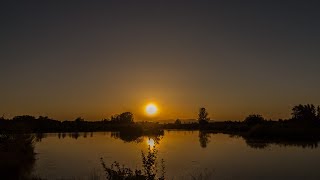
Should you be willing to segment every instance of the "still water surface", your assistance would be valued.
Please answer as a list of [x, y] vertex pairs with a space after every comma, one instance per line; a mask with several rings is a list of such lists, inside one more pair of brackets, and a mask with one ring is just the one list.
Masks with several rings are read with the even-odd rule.
[[204, 134], [198, 131], [165, 131], [164, 136], [157, 139], [149, 137], [141, 137], [134, 141], [123, 140], [115, 137], [113, 133], [109, 132], [85, 133], [74, 134], [67, 133], [63, 134], [59, 133], [45, 134], [38, 141], [35, 146], [35, 150], [38, 154], [34, 170], [34, 174], [40, 177], [50, 179], [68, 179], [72, 178], [87, 179], [94, 174], [104, 177], [100, 157], [104, 159], [107, 165], [115, 161], [125, 165], [131, 168], [140, 168], [142, 163], [141, 160], [141, 151], [146, 152], [149, 146], [157, 148], [158, 152], [158, 159], [164, 159], [165, 163], [166, 177], [169, 179], [189, 179], [193, 176], [206, 175], [211, 179], [320, 179], [320, 150], [317, 146], [317, 143], [309, 145], [284, 143], [271, 144], [259, 143], [251, 143], [240, 137], [234, 137], [224, 134]]

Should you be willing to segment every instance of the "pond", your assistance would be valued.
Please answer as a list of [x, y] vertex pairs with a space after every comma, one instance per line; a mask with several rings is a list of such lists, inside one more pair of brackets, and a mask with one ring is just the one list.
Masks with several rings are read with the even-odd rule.
[[148, 147], [157, 149], [157, 160], [164, 159], [165, 173], [166, 179], [192, 179], [193, 177], [206, 179], [316, 179], [320, 179], [320, 150], [318, 147], [318, 142], [302, 143], [296, 142], [273, 142], [255, 141], [247, 140], [241, 137], [232, 136], [225, 134], [212, 134], [196, 131], [165, 131], [163, 136], [153, 137], [140, 137], [133, 139], [127, 139], [116, 133], [112, 132], [78, 133], [61, 133], [37, 134], [37, 141], [35, 145], [36, 159], [33, 174], [39, 177], [49, 179], [93, 179], [94, 176], [104, 178], [104, 173], [101, 161], [101, 157], [107, 166], [116, 161], [132, 169], [141, 168], [142, 164], [142, 151], [147, 153]]

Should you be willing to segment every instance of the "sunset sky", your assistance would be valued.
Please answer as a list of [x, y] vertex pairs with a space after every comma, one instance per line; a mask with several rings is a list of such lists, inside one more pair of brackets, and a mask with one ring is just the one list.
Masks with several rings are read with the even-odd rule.
[[[0, 18], [1, 22], [0, 35], [0, 81], [1, 87], [0, 102], [0, 113], [8, 117], [25, 114], [49, 116], [60, 120], [71, 119], [81, 116], [89, 120], [100, 120], [113, 114], [129, 111], [133, 112], [136, 120], [196, 119], [199, 107], [206, 107], [212, 119], [221, 120], [241, 120], [250, 113], [258, 113], [267, 118], [288, 118], [293, 105], [309, 103], [320, 104], [320, 1], [275, 1], [271, 0], [251, 1], [228, 0], [194, 1], [174, 1], [150, 0], [146, 1], [122, 0], [109, 1], [79, 0], [29, 0], [27, 1], [8, 1], [0, 3]], [[143, 112], [146, 105], [151, 102], [155, 103], [159, 110], [156, 116], [148, 117]]]

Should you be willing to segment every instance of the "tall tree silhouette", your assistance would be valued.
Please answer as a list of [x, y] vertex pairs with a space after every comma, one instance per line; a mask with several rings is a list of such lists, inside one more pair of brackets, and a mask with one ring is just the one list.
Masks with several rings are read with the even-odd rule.
[[210, 119], [208, 116], [208, 114], [205, 108], [203, 107], [199, 109], [198, 120], [199, 124], [207, 124]]
[[314, 121], [318, 119], [317, 116], [318, 116], [316, 111], [317, 111], [314, 105], [312, 104], [303, 105], [299, 104], [299, 105], [293, 107], [292, 110], [292, 118], [293, 120], [297, 120], [303, 122], [309, 122]]

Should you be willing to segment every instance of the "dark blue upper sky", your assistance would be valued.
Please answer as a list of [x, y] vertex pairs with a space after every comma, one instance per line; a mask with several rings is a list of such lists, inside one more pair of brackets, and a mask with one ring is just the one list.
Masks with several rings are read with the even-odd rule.
[[0, 66], [1, 101], [0, 112], [10, 116], [21, 114], [47, 115], [61, 119], [82, 116], [91, 119], [99, 119], [123, 111], [132, 111], [139, 120], [145, 118], [141, 110], [144, 104], [150, 101], [158, 103], [160, 108], [159, 119], [183, 118], [194, 118], [199, 107], [205, 105], [214, 119], [241, 119], [249, 113], [260, 113], [269, 118], [284, 118], [289, 116], [291, 106], [300, 103], [309, 103], [320, 104], [320, 85], [317, 81], [320, 76], [319, 68], [320, 64], [320, 3], [316, 1], [241, 1], [237, 0], [229, 1], [224, 0], [216, 1], [120, 1], [48, 0], [46, 1], [8, 1], [0, 3], [0, 18], [1, 22], [0, 37]]

